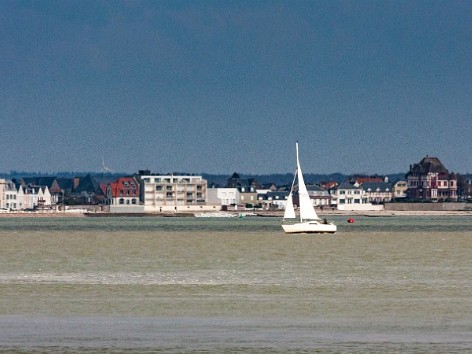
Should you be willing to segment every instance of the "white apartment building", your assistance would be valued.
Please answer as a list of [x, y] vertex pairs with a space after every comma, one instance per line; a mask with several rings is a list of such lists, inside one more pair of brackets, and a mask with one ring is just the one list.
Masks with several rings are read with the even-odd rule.
[[357, 183], [352, 184], [347, 182], [342, 182], [336, 190], [331, 191], [332, 199], [332, 204], [336, 206], [338, 210], [364, 211], [373, 210], [383, 210], [383, 205], [373, 205], [368, 201], [368, 197], [367, 192], [362, 189]]
[[17, 191], [15, 184], [10, 180], [0, 179], [0, 210], [6, 210], [15, 211], [19, 210], [32, 209], [39, 206], [51, 206], [51, 195], [47, 187], [31, 187], [19, 186]]
[[10, 180], [0, 179], [0, 210], [17, 210], [18, 208], [17, 196], [17, 192], [15, 184]]
[[51, 200], [51, 195], [47, 186], [45, 187], [29, 187], [19, 186], [17, 193], [17, 210], [33, 209], [36, 207], [50, 207], [52, 203]]
[[141, 200], [144, 205], [145, 212], [176, 211], [185, 211], [191, 209], [197, 210], [200, 206], [206, 205], [207, 195], [207, 181], [200, 176], [182, 175], [140, 175], [141, 195]]
[[229, 206], [230, 205], [238, 205], [240, 202], [240, 196], [239, 192], [237, 188], [208, 188], [207, 191], [207, 203], [213, 205]]

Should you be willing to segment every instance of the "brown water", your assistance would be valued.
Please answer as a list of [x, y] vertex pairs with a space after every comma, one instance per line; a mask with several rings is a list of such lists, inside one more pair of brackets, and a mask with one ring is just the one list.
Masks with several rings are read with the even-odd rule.
[[284, 235], [279, 220], [270, 218], [218, 219], [186, 218], [154, 218], [0, 219], [0, 352], [156, 352], [422, 352], [472, 352], [472, 219], [464, 216], [446, 217], [414, 217], [358, 218], [355, 224], [347, 224], [344, 217], [335, 218], [339, 231], [336, 235]]

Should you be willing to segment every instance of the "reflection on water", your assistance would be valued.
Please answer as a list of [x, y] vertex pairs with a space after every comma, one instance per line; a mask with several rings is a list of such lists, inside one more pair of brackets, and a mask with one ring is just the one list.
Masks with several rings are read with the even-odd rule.
[[348, 224], [344, 217], [336, 216], [339, 233], [332, 235], [284, 235], [277, 218], [214, 219], [188, 218], [136, 218], [0, 219], [0, 351], [89, 351], [138, 352], [162, 350], [168, 352], [205, 351], [270, 351], [377, 352], [381, 351], [416, 352], [450, 352], [470, 349], [472, 345], [472, 232], [472, 220], [467, 217], [357, 217], [355, 224]]

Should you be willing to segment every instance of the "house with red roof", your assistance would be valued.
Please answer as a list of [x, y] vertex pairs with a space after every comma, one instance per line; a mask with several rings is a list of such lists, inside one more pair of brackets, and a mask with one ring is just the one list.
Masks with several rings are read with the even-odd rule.
[[106, 204], [112, 207], [122, 207], [139, 206], [140, 190], [140, 185], [135, 177], [122, 177], [112, 182], [108, 183], [106, 190], [106, 196], [105, 200]]

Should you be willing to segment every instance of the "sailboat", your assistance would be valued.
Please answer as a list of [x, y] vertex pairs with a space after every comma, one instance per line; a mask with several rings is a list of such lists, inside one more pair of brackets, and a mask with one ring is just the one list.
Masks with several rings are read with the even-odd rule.
[[[296, 142], [296, 150], [297, 168], [291, 187], [290, 193], [288, 198], [283, 220], [282, 227], [285, 232], [289, 234], [294, 233], [334, 233], [338, 230], [336, 225], [318, 217], [308, 193], [304, 180], [300, 165], [299, 156], [298, 142]], [[299, 218], [297, 218], [292, 198], [296, 179], [298, 179], [299, 211]]]

